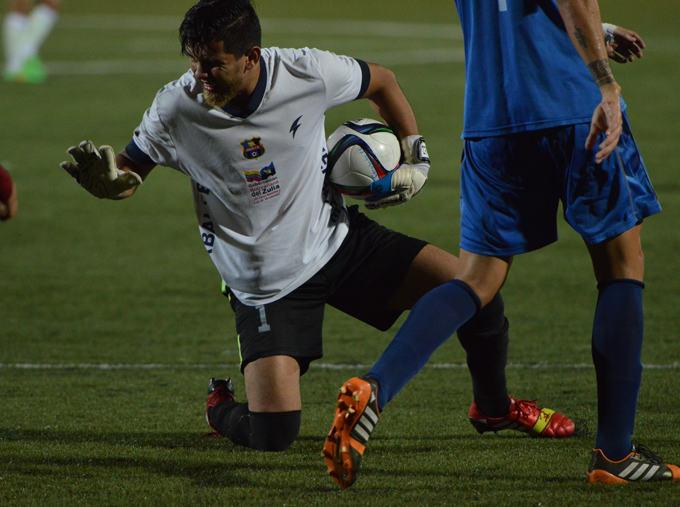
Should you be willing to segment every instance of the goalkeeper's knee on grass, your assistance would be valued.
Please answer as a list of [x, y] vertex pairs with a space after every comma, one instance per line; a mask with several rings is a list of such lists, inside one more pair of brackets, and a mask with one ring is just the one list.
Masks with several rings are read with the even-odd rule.
[[279, 452], [287, 450], [297, 438], [300, 429], [301, 411], [273, 412], [251, 412], [248, 408], [248, 403], [233, 402], [220, 405], [210, 411], [210, 424], [217, 429], [220, 434], [230, 439], [234, 444], [266, 452]]

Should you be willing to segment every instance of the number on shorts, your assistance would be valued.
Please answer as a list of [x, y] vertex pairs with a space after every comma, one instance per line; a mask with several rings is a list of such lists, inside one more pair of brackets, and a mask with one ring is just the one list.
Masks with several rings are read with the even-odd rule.
[[270, 331], [270, 327], [267, 322], [267, 319], [265, 310], [265, 306], [261, 305], [255, 307], [259, 310], [261, 324], [258, 328], [258, 331], [261, 333]]

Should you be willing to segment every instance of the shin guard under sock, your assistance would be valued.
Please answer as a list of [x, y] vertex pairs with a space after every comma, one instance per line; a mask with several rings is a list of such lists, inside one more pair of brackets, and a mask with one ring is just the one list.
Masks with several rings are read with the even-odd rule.
[[28, 32], [26, 52], [26, 57], [30, 58], [37, 55], [40, 49], [56, 25], [59, 15], [56, 10], [43, 3], [34, 8], [28, 18]]
[[472, 380], [474, 401], [480, 411], [488, 417], [502, 417], [508, 414], [510, 402], [507, 389], [505, 370], [507, 363], [509, 336], [509, 323], [504, 314], [504, 304], [501, 296], [498, 292], [495, 297], [475, 316], [458, 329], [458, 338], [467, 355], [467, 362]]
[[3, 22], [3, 28], [2, 32], [5, 61], [5, 72], [8, 74], [14, 74], [20, 71], [24, 62], [23, 54], [26, 43], [26, 38], [28, 17], [22, 14], [12, 12], [7, 14]]
[[608, 459], [615, 461], [623, 459], [631, 450], [631, 437], [633, 432], [638, 394], [641, 382], [641, 352], [643, 336], [642, 282], [628, 279], [616, 279], [598, 284], [599, 295], [594, 321], [592, 341], [592, 354], [596, 372], [598, 393], [598, 427], [595, 448], [600, 449]]
[[234, 444], [247, 447], [250, 447], [250, 412], [247, 403], [241, 403], [234, 401], [219, 404], [209, 409], [208, 414], [209, 419], [213, 427], [217, 429], [220, 434], [230, 439]]

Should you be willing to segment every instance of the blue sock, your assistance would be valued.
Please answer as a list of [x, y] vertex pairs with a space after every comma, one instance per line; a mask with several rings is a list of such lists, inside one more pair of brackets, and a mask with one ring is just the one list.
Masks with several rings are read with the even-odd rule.
[[641, 352], [643, 337], [642, 282], [628, 279], [613, 279], [598, 285], [599, 295], [594, 321], [592, 341], [592, 354], [596, 372], [598, 393], [598, 424], [595, 448], [600, 449], [609, 460], [616, 461], [625, 458], [631, 450], [631, 439], [633, 432], [638, 394], [641, 382], [642, 367], [641, 362]]
[[457, 330], [459, 341], [465, 350], [468, 368], [472, 382], [474, 401], [478, 408], [485, 416], [494, 418], [506, 416], [509, 412], [510, 400], [508, 395], [505, 371], [507, 363], [509, 340], [509, 323], [504, 314], [504, 304], [500, 291], [477, 315], [469, 320]]
[[434, 351], [442, 344], [463, 324], [481, 310], [481, 302], [472, 289], [465, 283], [459, 280], [453, 280], [425, 294], [414, 306], [405, 322], [387, 348], [367, 375], [379, 382], [378, 406], [382, 409], [425, 365]]

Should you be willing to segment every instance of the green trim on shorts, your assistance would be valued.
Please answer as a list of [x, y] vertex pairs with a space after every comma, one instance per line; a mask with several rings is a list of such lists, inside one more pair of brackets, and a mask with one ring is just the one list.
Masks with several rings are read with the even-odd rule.
[[240, 338], [240, 334], [237, 334], [237, 343], [239, 354], [239, 370], [243, 369], [241, 367], [241, 366], [243, 363], [243, 359], [241, 349]]

